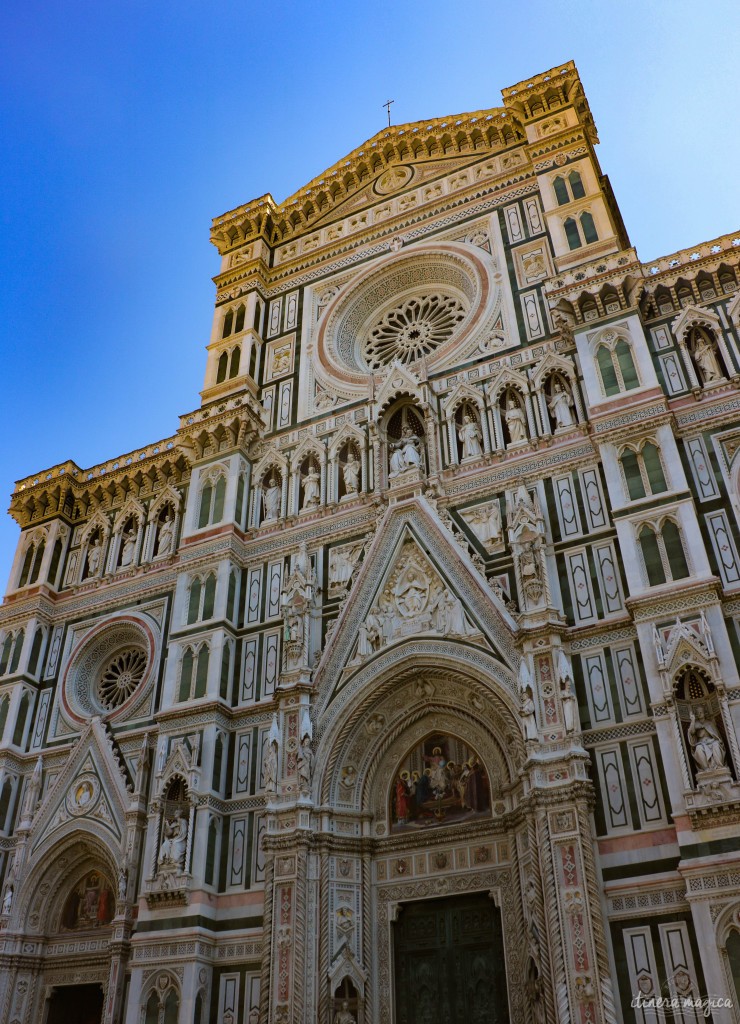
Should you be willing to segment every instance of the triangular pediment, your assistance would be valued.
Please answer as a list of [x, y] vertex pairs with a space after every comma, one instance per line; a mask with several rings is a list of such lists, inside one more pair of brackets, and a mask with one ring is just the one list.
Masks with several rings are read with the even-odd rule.
[[455, 540], [434, 507], [425, 497], [416, 497], [389, 507], [359, 569], [355, 583], [342, 609], [315, 673], [315, 686], [324, 693], [323, 703], [358, 669], [387, 648], [416, 636], [444, 637], [455, 642], [483, 647], [494, 655], [515, 675], [520, 660], [514, 641], [518, 626], [502, 601], [474, 563], [470, 555]]
[[130, 782], [118, 758], [113, 741], [99, 718], [93, 718], [74, 747], [65, 766], [38, 807], [30, 832], [31, 851], [74, 830], [88, 829], [106, 837], [110, 841], [120, 844], [125, 836], [125, 815], [131, 797]]
[[392, 401], [401, 396], [409, 396], [420, 402], [424, 400], [422, 389], [420, 382], [413, 372], [396, 360], [391, 366], [384, 381], [375, 396], [373, 411], [375, 419], [379, 418], [383, 411]]
[[674, 319], [671, 325], [672, 332], [676, 338], [682, 339], [690, 328], [698, 326], [716, 330], [721, 327], [719, 318], [712, 310], [692, 304], [685, 307], [681, 313]]

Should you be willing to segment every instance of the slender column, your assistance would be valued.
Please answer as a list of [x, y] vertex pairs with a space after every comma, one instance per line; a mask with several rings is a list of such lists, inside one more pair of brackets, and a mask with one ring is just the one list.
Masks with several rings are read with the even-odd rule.
[[537, 408], [541, 425], [541, 435], [547, 436], [552, 434], [551, 426], [547, 406], [546, 398], [543, 387], [537, 388]]
[[483, 448], [485, 454], [490, 454], [492, 449], [489, 424], [487, 407], [484, 400], [479, 407], [480, 423], [483, 440]]
[[449, 450], [449, 459], [450, 465], [457, 465], [459, 462], [454, 416], [446, 420], [447, 431]]
[[524, 396], [525, 400], [525, 404], [527, 419], [530, 435], [530, 439], [535, 439], [538, 435], [535, 419], [532, 400], [530, 394]]

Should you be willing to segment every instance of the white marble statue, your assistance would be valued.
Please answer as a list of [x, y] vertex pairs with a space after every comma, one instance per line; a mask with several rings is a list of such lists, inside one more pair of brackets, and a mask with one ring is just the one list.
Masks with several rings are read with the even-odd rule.
[[511, 444], [517, 444], [527, 441], [527, 436], [526, 418], [524, 410], [512, 396], [509, 396], [504, 415], [509, 432]]
[[537, 726], [535, 712], [535, 705], [531, 687], [528, 683], [520, 691], [520, 701], [519, 714], [522, 719], [525, 732], [525, 740], [537, 740]]
[[8, 886], [4, 895], [2, 903], [2, 915], [9, 915], [11, 911], [13, 898], [13, 890], [12, 886]]
[[574, 421], [572, 409], [574, 403], [570, 392], [557, 380], [554, 385], [554, 389], [547, 403], [550, 410], [556, 421], [556, 429], [564, 429], [573, 425]]
[[126, 900], [128, 888], [128, 872], [125, 866], [122, 865], [119, 870], [118, 881], [118, 895], [119, 901], [123, 902]]
[[468, 459], [476, 458], [482, 455], [482, 435], [477, 423], [469, 413], [464, 413], [462, 424], [458, 431], [458, 436], [462, 445], [462, 459]]
[[439, 595], [434, 606], [436, 627], [443, 635], [466, 636], [470, 631], [465, 615], [462, 604], [459, 599], [448, 591], [444, 590]]
[[348, 495], [358, 493], [359, 489], [360, 465], [351, 449], [347, 455], [347, 461], [342, 467], [342, 472], [346, 493]]
[[279, 515], [281, 499], [281, 489], [274, 472], [269, 479], [268, 484], [263, 493], [264, 519], [266, 521], [276, 520]]
[[409, 469], [421, 467], [420, 443], [419, 439], [408, 424], [403, 427], [401, 439], [391, 444], [392, 452], [390, 462], [390, 477], [395, 477]]
[[302, 509], [308, 509], [317, 506], [320, 502], [320, 474], [313, 463], [310, 463], [308, 472], [303, 478], [303, 500]]
[[307, 794], [310, 790], [314, 756], [311, 746], [310, 740], [308, 736], [304, 736], [297, 757], [297, 768], [299, 791], [303, 794]]
[[100, 568], [102, 557], [102, 545], [99, 537], [96, 537], [88, 551], [88, 573], [91, 577], [98, 574]]
[[691, 716], [687, 734], [693, 758], [699, 770], [714, 770], [726, 767], [726, 754], [724, 744], [714, 724], [710, 721], [706, 720], [703, 708], [699, 707]]
[[347, 1000], [343, 1000], [341, 1007], [334, 1016], [333, 1024], [356, 1024], [356, 1019], [349, 1009], [349, 1004]]
[[37, 805], [42, 783], [42, 758], [40, 755], [37, 760], [26, 790], [22, 810], [22, 819], [32, 819], [34, 813]]
[[701, 334], [698, 334], [695, 341], [693, 352], [694, 357], [703, 377], [703, 383], [707, 384], [724, 378], [714, 351], [714, 348], [710, 341]]
[[561, 687], [560, 692], [563, 711], [565, 730], [567, 734], [571, 734], [576, 731], [577, 717], [577, 701], [571, 689], [567, 677], [561, 680]]
[[274, 741], [269, 741], [266, 746], [263, 764], [263, 786], [266, 793], [273, 794], [277, 791], [278, 752], [277, 745]]
[[121, 556], [121, 568], [133, 565], [136, 540], [136, 534], [132, 527], [123, 534]]
[[174, 519], [167, 518], [161, 525], [159, 534], [158, 555], [163, 555], [168, 554], [172, 550], [174, 530]]
[[173, 819], [165, 820], [163, 830], [163, 839], [161, 843], [158, 858], [158, 864], [162, 867], [173, 867], [183, 871], [185, 865], [188, 831], [188, 824], [182, 810], [177, 810]]

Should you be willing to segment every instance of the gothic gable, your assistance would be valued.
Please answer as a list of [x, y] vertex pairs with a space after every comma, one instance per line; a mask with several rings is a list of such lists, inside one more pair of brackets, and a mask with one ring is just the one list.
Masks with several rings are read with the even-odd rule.
[[130, 799], [131, 783], [122, 758], [101, 719], [96, 717], [92, 719], [81, 736], [63, 770], [54, 782], [39, 808], [30, 833], [30, 848], [34, 852], [72, 832], [81, 829], [89, 830], [107, 842], [121, 843], [125, 832], [125, 814]]
[[316, 671], [315, 684], [321, 694], [320, 705], [326, 707], [334, 694], [360, 666], [384, 649], [417, 634], [445, 636], [458, 642], [486, 646], [515, 675], [519, 660], [514, 643], [516, 623], [465, 550], [457, 545], [430, 502], [424, 498], [415, 498], [389, 508], [364, 559], [355, 584], [341, 612]]

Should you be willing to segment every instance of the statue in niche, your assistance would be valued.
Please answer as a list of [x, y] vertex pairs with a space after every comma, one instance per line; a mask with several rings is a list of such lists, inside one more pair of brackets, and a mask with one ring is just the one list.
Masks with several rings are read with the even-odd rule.
[[132, 526], [130, 529], [123, 534], [122, 540], [121, 561], [121, 568], [129, 566], [133, 563], [135, 550], [136, 538], [136, 534]]
[[128, 886], [128, 871], [125, 865], [122, 865], [119, 870], [118, 883], [118, 898], [120, 902], [125, 902], [127, 896]]
[[278, 746], [279, 728], [276, 715], [274, 713], [267, 743], [265, 749], [262, 768], [263, 787], [266, 793], [273, 794], [277, 791], [278, 757]]
[[310, 557], [308, 554], [306, 541], [302, 541], [300, 545], [294, 561], [294, 573], [300, 573], [305, 580], [309, 580], [312, 576], [312, 570]]
[[693, 355], [702, 376], [704, 385], [724, 378], [711, 341], [703, 332], [698, 331], [694, 333]]
[[329, 555], [329, 588], [331, 592], [339, 592], [348, 586], [362, 551], [362, 546], [358, 544], [350, 547], [331, 548]]
[[511, 445], [516, 445], [527, 441], [527, 436], [526, 416], [523, 408], [510, 393], [507, 398], [504, 416], [509, 433]]
[[37, 805], [42, 783], [42, 758], [40, 755], [37, 760], [26, 790], [22, 810], [22, 819], [32, 819]]
[[157, 554], [161, 556], [169, 554], [173, 546], [174, 532], [174, 518], [167, 517], [161, 525], [159, 535], [158, 550]]
[[565, 730], [568, 735], [576, 731], [577, 709], [577, 702], [567, 679], [561, 679], [560, 686], [560, 693], [564, 720]]
[[158, 863], [161, 868], [184, 870], [188, 833], [188, 824], [182, 810], [177, 809], [174, 818], [164, 821], [163, 834], [163, 839], [161, 843], [158, 858]]
[[556, 422], [556, 430], [565, 429], [574, 425], [574, 418], [571, 410], [574, 404], [573, 397], [568, 389], [559, 378], [555, 378], [552, 392], [547, 401], [548, 407]]
[[471, 459], [479, 457], [483, 454], [482, 449], [482, 435], [478, 424], [470, 413], [467, 411], [463, 414], [462, 424], [458, 430], [458, 434], [462, 447], [462, 460]]
[[525, 740], [536, 740], [538, 736], [535, 712], [535, 705], [531, 686], [527, 683], [524, 687], [520, 689], [520, 701], [519, 714], [522, 719], [525, 733]]
[[356, 1018], [349, 1009], [349, 1002], [345, 999], [341, 1005], [340, 1009], [335, 1013], [333, 1024], [356, 1024]]
[[359, 489], [360, 465], [351, 449], [347, 453], [347, 461], [342, 467], [342, 474], [345, 487], [346, 495], [353, 495], [358, 493]]
[[320, 474], [313, 462], [309, 462], [308, 473], [302, 477], [304, 491], [302, 509], [308, 509], [318, 506], [320, 502]]
[[306, 735], [303, 739], [297, 757], [297, 764], [298, 784], [300, 793], [304, 795], [309, 794], [312, 774], [314, 756], [311, 746], [310, 738]]
[[96, 536], [88, 551], [88, 575], [93, 576], [97, 575], [100, 569], [102, 557], [102, 546], [100, 538]]
[[706, 719], [703, 707], [699, 706], [696, 711], [692, 711], [687, 734], [693, 759], [700, 771], [708, 771], [726, 768], [726, 753], [724, 744], [717, 729], [714, 724]]
[[4, 895], [2, 903], [2, 913], [5, 917], [10, 914], [12, 908], [13, 894], [13, 890], [12, 886], [8, 886]]
[[279, 515], [281, 500], [281, 489], [275, 474], [273, 472], [263, 493], [264, 520], [269, 521], [276, 520]]
[[418, 469], [421, 465], [420, 440], [408, 423], [403, 426], [400, 440], [391, 444], [392, 452], [390, 462], [390, 478], [395, 477], [410, 469]]

